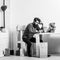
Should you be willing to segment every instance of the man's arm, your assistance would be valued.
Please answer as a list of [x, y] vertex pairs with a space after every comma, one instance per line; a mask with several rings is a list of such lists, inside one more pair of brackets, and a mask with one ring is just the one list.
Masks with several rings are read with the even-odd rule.
[[36, 29], [32, 27], [34, 26], [30, 25], [27, 27], [29, 28], [29, 32], [33, 34], [39, 33], [40, 32]]

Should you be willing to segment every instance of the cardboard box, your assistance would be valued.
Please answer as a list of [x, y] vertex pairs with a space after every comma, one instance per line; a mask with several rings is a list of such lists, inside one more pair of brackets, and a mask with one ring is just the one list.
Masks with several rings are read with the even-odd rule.
[[44, 43], [32, 43], [31, 49], [31, 53], [32, 57], [38, 57], [43, 58], [48, 56], [48, 43], [46, 42], [42, 42]]
[[48, 43], [46, 42], [42, 43], [40, 43], [40, 57], [43, 58], [48, 56]]

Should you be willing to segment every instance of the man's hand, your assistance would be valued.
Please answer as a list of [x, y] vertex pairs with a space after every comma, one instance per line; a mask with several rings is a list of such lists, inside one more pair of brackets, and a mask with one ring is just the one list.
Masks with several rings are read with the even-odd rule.
[[42, 31], [44, 30], [39, 30], [40, 33], [44, 32]]
[[37, 29], [36, 32], [39, 32]]
[[33, 35], [33, 36], [35, 39], [37, 35], [38, 37], [39, 33], [37, 33]]

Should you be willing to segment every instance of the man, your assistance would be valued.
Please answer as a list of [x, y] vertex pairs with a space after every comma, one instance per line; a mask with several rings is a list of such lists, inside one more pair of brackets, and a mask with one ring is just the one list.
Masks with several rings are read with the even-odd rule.
[[[36, 17], [36, 19], [35, 17], [33, 23], [28, 24], [23, 34], [23, 38], [22, 36], [24, 42], [27, 44], [27, 50], [28, 56], [31, 56], [30, 49], [32, 42], [35, 43], [36, 41], [36, 40], [33, 36], [35, 35], [33, 34], [39, 33], [40, 30], [44, 28], [40, 28], [39, 25], [41, 21], [40, 19]], [[44, 42], [42, 40], [39, 41]]]

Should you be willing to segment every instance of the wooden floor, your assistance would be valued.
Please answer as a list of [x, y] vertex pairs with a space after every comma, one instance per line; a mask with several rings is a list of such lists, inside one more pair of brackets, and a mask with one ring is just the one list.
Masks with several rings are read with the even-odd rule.
[[15, 56], [8, 56], [0, 57], [0, 60], [60, 60], [60, 56], [58, 56], [54, 55], [56, 56], [52, 56], [45, 58], [41, 58], [31, 57], [27, 57]]

